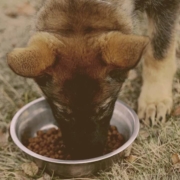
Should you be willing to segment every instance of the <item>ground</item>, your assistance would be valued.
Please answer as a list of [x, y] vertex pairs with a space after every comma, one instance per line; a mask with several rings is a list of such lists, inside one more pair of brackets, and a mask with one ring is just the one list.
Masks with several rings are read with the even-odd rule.
[[[0, 83], [0, 180], [7, 180], [60, 180], [61, 178], [52, 174], [48, 174], [43, 170], [38, 170], [36, 166], [27, 158], [25, 154], [18, 149], [13, 143], [8, 134], [9, 125], [13, 116], [18, 109], [29, 102], [43, 95], [42, 93], [32, 80], [23, 78], [16, 75], [8, 68], [6, 61], [6, 54], [15, 47], [21, 47], [25, 45], [32, 32], [32, 26], [33, 16], [40, 6], [42, 0], [1, 0], [0, 3]], [[82, 180], [96, 179], [101, 180], [157, 180], [161, 179], [166, 180], [178, 180], [180, 176], [180, 147], [179, 149], [180, 141], [180, 61], [178, 58], [179, 52], [177, 48], [177, 56], [178, 70], [174, 80], [173, 90], [174, 100], [174, 104], [173, 113], [168, 117], [168, 121], [164, 124], [157, 125], [153, 127], [143, 127], [141, 124], [141, 129], [139, 134], [133, 145], [131, 155], [118, 164], [114, 164], [112, 168], [109, 172], [100, 172], [98, 176], [87, 178], [82, 178]], [[142, 82], [140, 74], [141, 70], [141, 64], [136, 69], [131, 71], [129, 77], [125, 83], [122, 91], [119, 97], [135, 110], [137, 109], [137, 100]], [[25, 167], [30, 167], [35, 168], [33, 172], [29, 170]], [[145, 32], [141, 25], [137, 31], [141, 31]], [[180, 32], [178, 37], [180, 39]]]

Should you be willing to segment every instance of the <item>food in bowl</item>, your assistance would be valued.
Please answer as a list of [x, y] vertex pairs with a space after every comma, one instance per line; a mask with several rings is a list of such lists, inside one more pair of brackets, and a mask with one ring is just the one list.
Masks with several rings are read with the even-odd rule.
[[[36, 132], [37, 136], [32, 138], [29, 138], [27, 143], [26, 144], [27, 148], [36, 153], [44, 156], [56, 159], [69, 160], [73, 160], [70, 154], [67, 150], [64, 144], [62, 139], [62, 135], [60, 129], [55, 128], [51, 128], [50, 130], [44, 131], [40, 130]], [[125, 140], [122, 134], [120, 134], [115, 126], [110, 126], [109, 129], [108, 133], [107, 142], [104, 151], [102, 155], [109, 153], [117, 149], [124, 144]], [[74, 161], [75, 159], [75, 158], [73, 159]]]
[[56, 128], [58, 127], [48, 103], [44, 97], [38, 99], [31, 102], [20, 109], [15, 115], [12, 120], [10, 127], [10, 131], [12, 139], [19, 149], [26, 153], [27, 157], [29, 158], [37, 164], [39, 168], [44, 169], [48, 172], [58, 175], [64, 178], [76, 178], [87, 177], [96, 174], [97, 172], [106, 170], [110, 168], [115, 162], [121, 163], [122, 157], [123, 159], [124, 150], [128, 148], [134, 141], [138, 134], [139, 130], [139, 120], [136, 113], [130, 108], [121, 101], [118, 100], [115, 105], [113, 115], [111, 119], [110, 124], [117, 127], [118, 131], [122, 133], [125, 139], [125, 143], [120, 147], [116, 150], [110, 153], [95, 158], [79, 160], [64, 160], [51, 158], [44, 156], [38, 154], [28, 149], [25, 145], [29, 138], [37, 136], [37, 131], [40, 130], [46, 131], [51, 128], [55, 127]]

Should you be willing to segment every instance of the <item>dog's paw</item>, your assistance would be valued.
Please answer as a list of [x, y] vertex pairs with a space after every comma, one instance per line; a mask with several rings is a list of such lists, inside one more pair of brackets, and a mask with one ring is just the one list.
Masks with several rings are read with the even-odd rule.
[[[146, 89], [146, 91], [144, 90], [143, 89], [141, 93], [138, 102], [138, 114], [139, 118], [143, 123], [147, 125], [151, 125], [151, 126], [157, 123], [162, 123], [166, 121], [166, 115], [170, 114], [171, 112], [172, 107], [173, 103], [172, 99], [172, 95], [169, 90], [169, 92], [165, 90], [163, 90], [151, 91]], [[165, 91], [167, 92], [164, 92]]]

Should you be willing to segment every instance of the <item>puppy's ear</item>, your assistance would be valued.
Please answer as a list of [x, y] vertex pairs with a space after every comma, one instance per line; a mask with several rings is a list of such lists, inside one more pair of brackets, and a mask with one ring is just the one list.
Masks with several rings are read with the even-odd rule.
[[55, 60], [57, 44], [59, 43], [57, 39], [53, 36], [47, 33], [36, 33], [30, 40], [27, 47], [25, 48], [17, 48], [7, 55], [7, 60], [8, 64], [10, 67], [16, 74], [27, 77], [35, 77], [41, 74], [45, 69], [53, 64]]
[[120, 33], [116, 32], [118, 33], [109, 33], [100, 38], [102, 39], [100, 40], [101, 44], [102, 53], [104, 61], [109, 65], [111, 65], [115, 66], [119, 68], [126, 69], [130, 69], [134, 67], [139, 61], [140, 60], [144, 50], [149, 41], [147, 37], [134, 35], [127, 35]]

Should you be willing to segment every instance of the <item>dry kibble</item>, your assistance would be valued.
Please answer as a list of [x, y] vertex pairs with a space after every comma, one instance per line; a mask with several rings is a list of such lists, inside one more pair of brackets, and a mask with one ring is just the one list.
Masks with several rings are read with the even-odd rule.
[[33, 147], [38, 150], [39, 149], [39, 145], [37, 144]]
[[[55, 128], [52, 128], [46, 131], [42, 131], [40, 130], [36, 132], [37, 136], [32, 138], [29, 138], [28, 141], [27, 148], [41, 155], [56, 159], [71, 160], [71, 156], [66, 150], [66, 148], [62, 140], [62, 134], [60, 130]], [[123, 136], [120, 134], [115, 126], [110, 126], [108, 133], [107, 141], [106, 146], [103, 152], [103, 155], [111, 152], [122, 146], [125, 141]]]
[[43, 131], [39, 131], [41, 130], [37, 131], [37, 134], [38, 136], [42, 136], [43, 135]]

